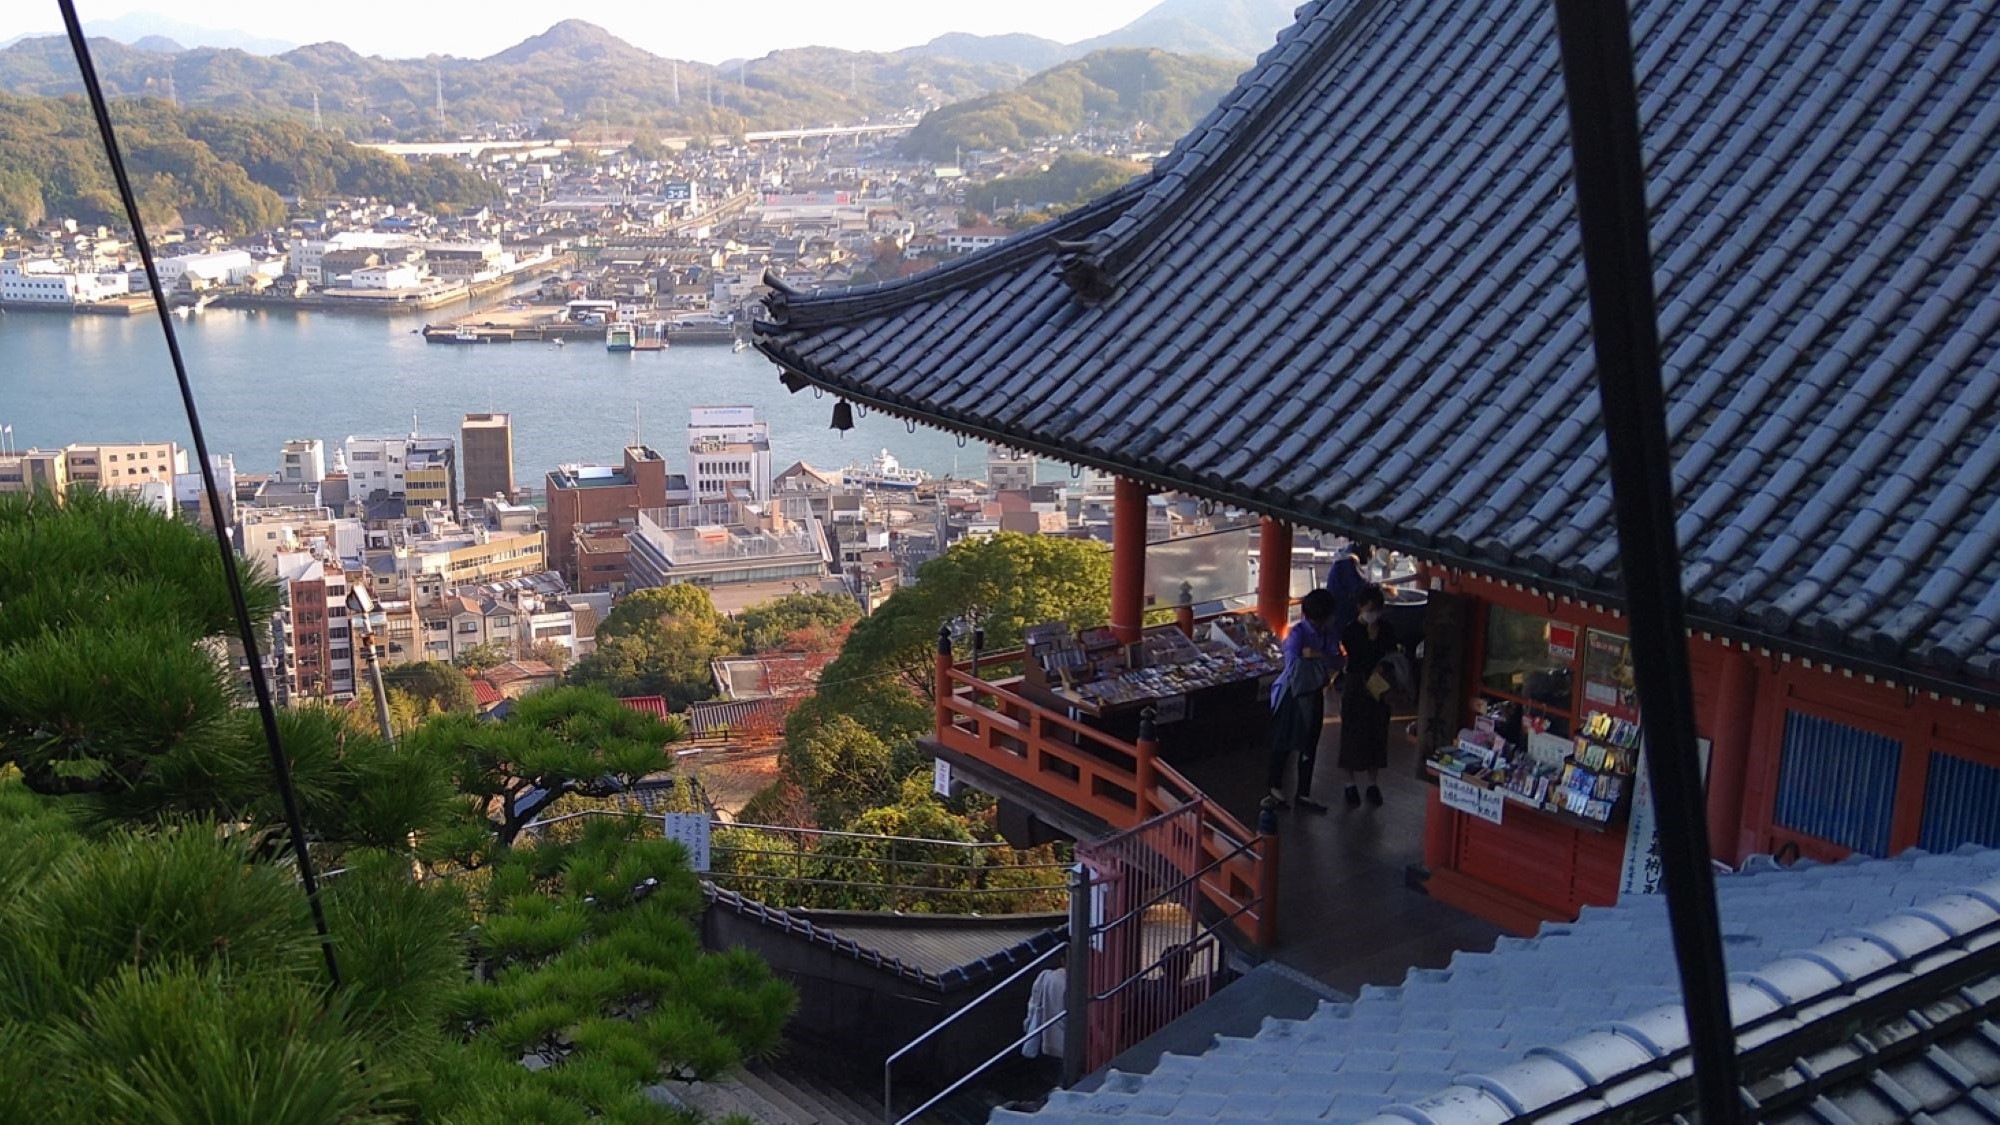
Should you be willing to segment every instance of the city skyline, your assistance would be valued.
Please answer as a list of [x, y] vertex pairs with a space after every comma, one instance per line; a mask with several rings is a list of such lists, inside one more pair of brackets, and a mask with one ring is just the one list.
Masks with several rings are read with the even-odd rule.
[[[1005, 6], [946, 5], [906, 0], [866, 0], [841, 6], [801, 0], [767, 0], [754, 22], [745, 22], [734, 9], [696, 10], [616, 0], [595, 7], [584, 17], [634, 45], [663, 56], [714, 62], [800, 47], [822, 46], [853, 50], [891, 51], [922, 44], [951, 31], [984, 35], [1023, 33], [1069, 42], [1115, 30], [1155, 5], [1155, 0], [1101, 0], [1086, 7], [1049, 0], [1024, 0]], [[344, 6], [345, 17], [335, 25], [322, 12], [243, 0], [214, 0], [183, 21], [182, 14], [160, 11], [160, 0], [83, 0], [77, 7], [86, 24], [140, 15], [299, 44], [338, 41], [364, 54], [406, 58], [435, 54], [472, 58], [486, 57], [546, 29], [564, 14], [529, 5], [482, 6], [476, 21], [466, 21], [464, 5], [410, 8], [380, 0], [357, 0]], [[0, 44], [19, 37], [60, 33], [60, 14], [52, 1], [0, 11]]]

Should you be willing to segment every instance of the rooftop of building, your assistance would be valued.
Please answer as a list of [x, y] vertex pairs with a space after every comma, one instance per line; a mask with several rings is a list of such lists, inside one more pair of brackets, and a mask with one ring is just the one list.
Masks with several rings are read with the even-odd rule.
[[[1617, 606], [1619, 579], [1565, 107], [1552, 8], [1534, 0], [1432, 5], [1313, 0], [1229, 95], [1144, 178], [1005, 243], [911, 278], [820, 294], [776, 291], [757, 345], [794, 377], [881, 411], [1135, 478], [1562, 595]], [[1999, 260], [2000, 0], [1801, 5], [1779, 0], [1642, 0], [1632, 6], [1666, 400], [1691, 626], [1955, 694], [2000, 700], [2000, 510], [2000, 464], [1986, 419], [2000, 402], [2000, 323], [1980, 282]]]
[[[1613, 908], [1588, 908], [1576, 924], [1549, 924], [1533, 939], [1503, 938], [1491, 953], [1460, 953], [1443, 969], [1413, 971], [1399, 987], [1367, 987], [1351, 1002], [1326, 1002], [1306, 1020], [1270, 1020], [1252, 1037], [1218, 1037], [1203, 1055], [1165, 1055], [1149, 1075], [1108, 1072], [1093, 1092], [1057, 1092], [1039, 1114], [995, 1113], [992, 1122], [1225, 1121], [1240, 1123], [1305, 1120], [1383, 1125], [1495, 1125], [1532, 1112], [1570, 1121], [1622, 1107], [1631, 1119], [1666, 1119], [1679, 1109], [1629, 1116], [1689, 1073], [1686, 1030], [1664, 898], [1634, 895]], [[1993, 1120], [2000, 1087], [2000, 970], [2000, 852], [1968, 848], [1956, 853], [1782, 868], [1763, 859], [1716, 881], [1733, 1011], [1744, 1048], [1767, 1048], [1830, 1017], [1832, 1055], [1800, 1038], [1796, 1050], [1767, 1052], [1745, 1068], [1746, 1095], [1761, 1121]], [[1954, 984], [1914, 990], [1892, 1009], [1864, 1002], [1955, 966]]]

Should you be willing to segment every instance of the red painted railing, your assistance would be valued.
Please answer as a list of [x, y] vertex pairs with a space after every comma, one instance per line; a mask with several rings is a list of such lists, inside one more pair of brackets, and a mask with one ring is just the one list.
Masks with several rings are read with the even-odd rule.
[[[1199, 810], [1198, 853], [1189, 856], [1185, 876], [1198, 878], [1203, 897], [1259, 946], [1270, 947], [1276, 937], [1278, 847], [1275, 836], [1255, 833], [1158, 757], [1155, 741], [1127, 742], [1031, 701], [1019, 692], [1020, 677], [983, 681], [944, 650], [937, 655], [935, 737], [941, 746], [997, 770], [1123, 832], [1163, 812], [1192, 805]], [[1014, 651], [981, 655], [981, 664], [1000, 668], [1023, 659], [1025, 653]]]

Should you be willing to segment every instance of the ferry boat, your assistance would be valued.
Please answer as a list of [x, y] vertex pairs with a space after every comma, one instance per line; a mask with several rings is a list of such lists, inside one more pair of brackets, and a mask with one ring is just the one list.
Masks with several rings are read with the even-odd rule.
[[610, 352], [628, 352], [634, 350], [635, 338], [634, 326], [627, 322], [617, 322], [606, 326], [605, 349]]
[[870, 463], [850, 465], [842, 471], [842, 480], [846, 485], [871, 489], [895, 491], [912, 491], [931, 480], [930, 474], [921, 470], [902, 467], [897, 460], [887, 449], [882, 449]]

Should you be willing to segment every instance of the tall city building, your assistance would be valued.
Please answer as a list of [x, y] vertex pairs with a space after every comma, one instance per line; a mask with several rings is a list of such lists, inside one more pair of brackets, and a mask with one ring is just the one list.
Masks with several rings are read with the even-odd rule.
[[761, 502], [770, 499], [772, 476], [768, 423], [757, 420], [753, 406], [697, 406], [690, 410], [687, 477], [696, 503], [737, 502]]
[[327, 471], [325, 446], [323, 440], [317, 438], [287, 440], [281, 448], [279, 480], [288, 483], [318, 484], [324, 481]]
[[513, 436], [510, 415], [505, 413], [469, 413], [464, 416], [461, 431], [461, 448], [463, 455], [464, 496], [470, 506], [498, 495], [511, 501], [516, 494], [513, 458]]
[[60, 496], [67, 492], [70, 484], [67, 457], [63, 450], [43, 450], [31, 448], [25, 451], [0, 454], [0, 493], [33, 492], [48, 492]]

